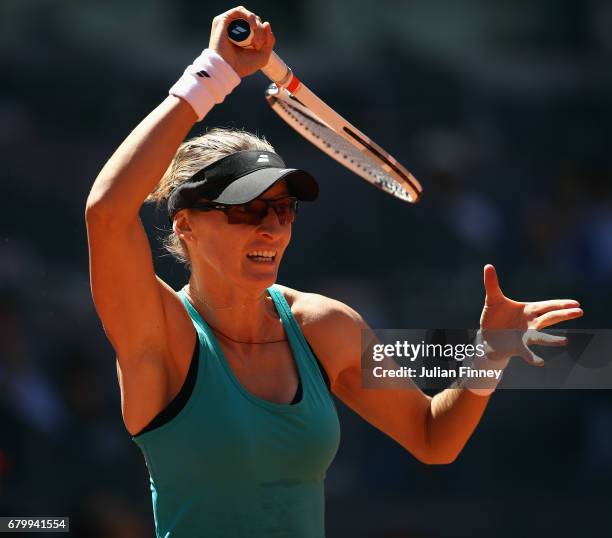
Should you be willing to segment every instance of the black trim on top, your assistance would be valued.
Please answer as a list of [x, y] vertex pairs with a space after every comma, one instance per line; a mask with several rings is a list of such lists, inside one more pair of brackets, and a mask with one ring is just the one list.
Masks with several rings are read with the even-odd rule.
[[[179, 392], [172, 401], [153, 418], [151, 422], [140, 431], [134, 437], [156, 429], [166, 424], [176, 417], [185, 406], [193, 392], [195, 385], [199, 364], [199, 351], [200, 345], [199, 336], [197, 336], [195, 346], [187, 376], [184, 383]], [[326, 385], [331, 393], [330, 382], [327, 373], [318, 358], [309, 343], [309, 347], [316, 361]], [[298, 404], [301, 400], [303, 392], [301, 377], [299, 380], [296, 393], [290, 405]]]
[[178, 415], [180, 411], [184, 408], [194, 389], [199, 365], [199, 352], [200, 344], [199, 337], [196, 332], [196, 341], [195, 346], [187, 376], [179, 392], [172, 401], [153, 418], [149, 424], [136, 434], [136, 436], [140, 435], [158, 428], [164, 425]]
[[[326, 372], [320, 361], [312, 348], [308, 342], [308, 344], [311, 352], [316, 361], [328, 390], [331, 392], [330, 381]], [[291, 405], [297, 404], [301, 400], [303, 391], [302, 387], [301, 378], [299, 381], [296, 393], [291, 403]]]

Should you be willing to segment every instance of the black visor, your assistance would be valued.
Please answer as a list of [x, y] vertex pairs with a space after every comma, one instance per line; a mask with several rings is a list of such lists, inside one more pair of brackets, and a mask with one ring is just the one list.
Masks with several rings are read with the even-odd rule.
[[254, 150], [246, 150], [237, 152], [222, 158], [201, 170], [174, 190], [168, 200], [168, 214], [171, 221], [179, 210], [191, 207], [195, 203], [203, 198], [207, 200], [223, 204], [233, 205], [246, 203], [258, 197], [274, 184], [282, 179], [286, 181], [290, 194], [301, 201], [312, 201], [317, 198], [319, 190], [318, 184], [312, 175], [302, 170], [287, 168], [281, 157], [273, 152]]

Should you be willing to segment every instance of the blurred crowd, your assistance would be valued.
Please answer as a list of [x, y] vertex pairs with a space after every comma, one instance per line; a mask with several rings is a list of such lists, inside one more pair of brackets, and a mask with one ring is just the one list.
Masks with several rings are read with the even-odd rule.
[[[289, 164], [312, 171], [322, 186], [321, 200], [302, 209], [278, 281], [292, 287], [326, 294], [353, 305], [375, 328], [476, 328], [483, 300], [482, 265], [495, 263], [506, 295], [523, 300], [566, 297], [579, 299], [587, 315], [571, 327], [609, 328], [609, 301], [612, 297], [612, 136], [612, 77], [610, 73], [612, 8], [609, 2], [569, 0], [533, 4], [506, 1], [414, 2], [293, 2], [290, 6], [269, 0], [246, 5], [273, 23], [279, 51], [312, 89], [411, 169], [426, 189], [422, 203], [411, 207], [374, 190], [294, 134], [264, 103], [265, 80], [260, 74], [247, 79], [193, 133], [212, 125], [233, 125], [264, 134]], [[0, 516], [70, 516], [74, 536], [136, 538], [154, 535], [148, 476], [144, 460], [122, 424], [114, 355], [93, 308], [89, 290], [84, 212], [85, 198], [98, 171], [124, 137], [165, 95], [186, 64], [206, 45], [210, 18], [232, 5], [181, 0], [86, 2], [33, 0], [25, 3], [10, 0], [0, 5], [2, 31], [0, 105], [3, 209], [0, 222]], [[327, 535], [380, 538], [463, 536], [610, 536], [610, 488], [612, 484], [612, 398], [608, 391], [498, 391], [474, 436], [457, 462], [443, 468], [423, 466], [337, 401], [342, 424], [342, 444], [327, 479]], [[177, 289], [189, 275], [161, 251], [159, 239], [169, 227], [163, 213], [147, 206], [141, 213], [154, 248], [158, 274]]]

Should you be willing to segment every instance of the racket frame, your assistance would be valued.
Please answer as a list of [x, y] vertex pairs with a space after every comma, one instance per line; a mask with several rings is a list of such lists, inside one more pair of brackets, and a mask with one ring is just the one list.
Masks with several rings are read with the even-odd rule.
[[[326, 126], [379, 164], [383, 170], [403, 187], [407, 196], [401, 196], [389, 189], [373, 183], [384, 191], [404, 201], [415, 203], [420, 199], [423, 190], [421, 184], [409, 171], [387, 152], [325, 103], [304, 84], [299, 79], [281, 58], [272, 50], [268, 63], [261, 70], [276, 86], [279, 92], [285, 91], [303, 106], [311, 111], [312, 115]], [[340, 163], [362, 177], [361, 171], [345, 160]], [[266, 97], [270, 105], [274, 108], [274, 99], [270, 92], [271, 86], [266, 93]], [[327, 153], [326, 148], [307, 136], [309, 141]], [[239, 46], [249, 46], [234, 40], [230, 36], [230, 41]], [[369, 179], [365, 180], [372, 183]]]

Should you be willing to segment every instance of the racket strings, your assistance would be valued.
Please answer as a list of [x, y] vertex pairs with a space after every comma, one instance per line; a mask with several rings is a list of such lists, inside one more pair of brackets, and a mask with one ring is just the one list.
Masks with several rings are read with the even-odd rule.
[[414, 199], [403, 183], [388, 173], [377, 160], [360, 150], [330, 128], [308, 109], [294, 99], [277, 94], [271, 98], [274, 110], [303, 136], [329, 155], [380, 189], [405, 201], [410, 201]]

